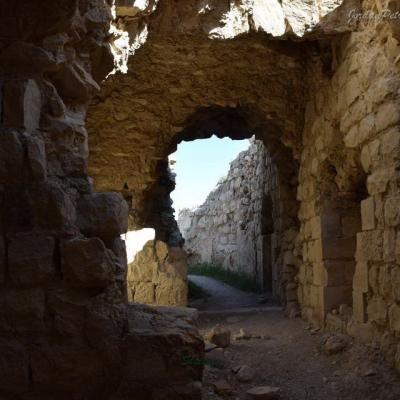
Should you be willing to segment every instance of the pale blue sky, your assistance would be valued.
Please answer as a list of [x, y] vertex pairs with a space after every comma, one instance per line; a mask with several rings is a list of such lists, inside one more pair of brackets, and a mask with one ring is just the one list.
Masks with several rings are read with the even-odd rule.
[[226, 175], [229, 169], [229, 165], [241, 151], [246, 150], [249, 146], [249, 140], [232, 140], [228, 138], [220, 139], [214, 136], [209, 139], [201, 139], [189, 142], [182, 142], [178, 147], [178, 151], [169, 157], [176, 160], [176, 164], [172, 166], [172, 170], [176, 173], [176, 188], [171, 194], [176, 217], [180, 209], [187, 208], [192, 208], [201, 205], [205, 200], [210, 191], [215, 187], [220, 178]]

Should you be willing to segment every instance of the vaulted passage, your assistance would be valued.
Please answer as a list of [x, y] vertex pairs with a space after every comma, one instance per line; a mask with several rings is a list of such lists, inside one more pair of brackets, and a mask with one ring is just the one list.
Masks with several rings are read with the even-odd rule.
[[[99, 400], [200, 400], [203, 389], [204, 343], [190, 311], [175, 306], [187, 305], [187, 255], [169, 197], [175, 186], [168, 158], [182, 142], [210, 138], [253, 139], [256, 152], [264, 161], [249, 182], [238, 177], [238, 187], [249, 210], [254, 205], [254, 219], [221, 213], [218, 217], [238, 221], [235, 256], [220, 258], [227, 268], [242, 268], [246, 257], [256, 281], [279, 301], [288, 317], [302, 317], [315, 335], [318, 329], [352, 336], [356, 343], [372, 343], [392, 366], [400, 367], [400, 265], [399, 156], [400, 141], [399, 6], [397, 1], [322, 1], [106, 0], [61, 0], [57, 2], [18, 0], [0, 3], [0, 398], [8, 400], [94, 399]], [[357, 393], [346, 392], [343, 398], [399, 398], [397, 387], [364, 384]], [[143, 229], [152, 229], [151, 241], [128, 263], [124, 238]], [[328, 353], [350, 343], [349, 339], [328, 341]], [[303, 387], [289, 387], [281, 396], [297, 397]], [[271, 349], [265, 342], [251, 354], [266, 356]], [[285, 333], [279, 342], [283, 349], [297, 340]], [[284, 320], [281, 311], [276, 320], [280, 327], [303, 322]], [[322, 390], [313, 393], [314, 399], [340, 396]], [[299, 359], [313, 353], [315, 347], [303, 347], [311, 351], [291, 353]], [[323, 383], [323, 378], [307, 383], [314, 388]], [[287, 371], [278, 362], [276, 371]], [[380, 374], [376, 382], [387, 382]], [[281, 382], [269, 375], [269, 382]], [[230, 319], [232, 329], [240, 328]]]

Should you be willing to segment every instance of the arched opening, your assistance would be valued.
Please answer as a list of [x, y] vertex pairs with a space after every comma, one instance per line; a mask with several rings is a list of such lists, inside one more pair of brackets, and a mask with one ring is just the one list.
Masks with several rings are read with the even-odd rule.
[[[296, 192], [297, 178], [297, 163], [293, 157], [293, 150], [282, 144], [280, 131], [271, 121], [267, 121], [249, 107], [206, 107], [198, 110], [187, 118], [183, 130], [173, 139], [172, 144], [164, 148], [164, 157], [157, 162], [154, 183], [141, 194], [142, 199], [131, 212], [132, 225], [155, 229], [155, 239], [151, 247], [146, 246], [144, 252], [138, 253], [134, 263], [128, 267], [128, 290], [135, 294], [129, 298], [134, 301], [168, 305], [183, 305], [186, 298], [186, 254], [182, 249], [183, 241], [175, 219], [170, 194], [175, 186], [173, 173], [170, 168], [168, 156], [177, 150], [178, 143], [211, 137], [214, 133], [218, 138], [245, 139], [255, 136], [254, 151], [258, 152], [257, 166], [252, 170], [252, 176], [240, 176], [233, 191], [244, 205], [236, 209], [218, 212], [220, 220], [224, 220], [221, 229], [232, 229], [229, 233], [221, 235], [212, 243], [207, 237], [208, 245], [209, 260], [221, 264], [225, 269], [247, 274], [265, 291], [270, 292], [284, 304], [297, 301], [295, 275], [297, 260], [293, 261], [294, 238], [298, 229]], [[163, 296], [157, 294], [160, 289], [169, 295]], [[148, 295], [137, 295], [148, 290]], [[132, 274], [132, 267], [136, 272]]]

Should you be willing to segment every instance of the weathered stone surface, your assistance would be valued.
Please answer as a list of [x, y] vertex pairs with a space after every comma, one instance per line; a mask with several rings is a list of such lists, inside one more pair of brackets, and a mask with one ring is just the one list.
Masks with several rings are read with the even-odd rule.
[[238, 368], [238, 369], [235, 376], [239, 382], [250, 382], [254, 379], [255, 375], [255, 370], [252, 368], [246, 365], [243, 365]]
[[24, 167], [23, 164], [24, 150], [20, 135], [16, 132], [5, 132], [0, 135], [0, 183], [4, 183], [10, 181], [12, 182], [21, 179], [21, 175]]
[[149, 241], [128, 266], [128, 273], [127, 277], [128, 285], [128, 300], [146, 304], [154, 304], [168, 306], [186, 306], [187, 300], [187, 268], [186, 253], [179, 247], [171, 247], [161, 241]]
[[[201, 400], [201, 386], [189, 384], [193, 381], [201, 381], [202, 367], [195, 363], [191, 364], [189, 360], [203, 359], [204, 355], [204, 344], [194, 327], [181, 319], [178, 325], [175, 317], [162, 314], [145, 306], [129, 305], [128, 310], [128, 332], [123, 349], [126, 359], [123, 368], [122, 387], [119, 391], [126, 395], [133, 393], [140, 398], [145, 398], [151, 393], [154, 398], [173, 398], [180, 393], [182, 399]], [[154, 380], [155, 373], [158, 379]], [[142, 362], [138, 363], [139, 358]]]
[[25, 129], [28, 131], [33, 131], [39, 128], [39, 124], [42, 100], [41, 99], [41, 93], [40, 89], [35, 81], [31, 79], [18, 81], [20, 80], [11, 81], [5, 85], [3, 97], [3, 110], [4, 114], [3, 123], [6, 127], [21, 128]]
[[114, 193], [95, 193], [83, 196], [78, 203], [77, 218], [77, 223], [82, 232], [89, 236], [110, 237], [114, 237], [127, 231], [128, 209], [126, 202], [120, 194]]
[[231, 334], [230, 330], [219, 324], [214, 327], [208, 332], [206, 333], [205, 338], [208, 341], [222, 348], [228, 347], [230, 344]]
[[324, 346], [324, 350], [327, 355], [331, 355], [339, 353], [346, 349], [347, 346], [348, 348], [349, 342], [349, 338], [344, 335], [336, 334], [331, 336], [325, 341]]
[[368, 199], [362, 201], [361, 204], [361, 214], [362, 226], [362, 230], [371, 230], [375, 229], [375, 214], [374, 201], [373, 197], [369, 197]]
[[13, 283], [17, 286], [23, 287], [38, 286], [46, 284], [56, 275], [56, 268], [54, 264], [55, 244], [55, 240], [51, 237], [44, 236], [39, 233], [33, 234], [23, 234], [15, 235], [9, 238], [8, 253], [8, 272]]
[[29, 201], [31, 206], [31, 211], [33, 215], [31, 217], [35, 225], [45, 228], [52, 229], [71, 230], [74, 226], [76, 218], [76, 210], [74, 202], [76, 195], [76, 189], [66, 187], [56, 180], [43, 183], [39, 183], [30, 190], [30, 197]]
[[53, 77], [53, 82], [60, 96], [66, 103], [73, 104], [86, 102], [91, 98], [94, 93], [100, 89], [98, 85], [87, 71], [79, 64], [75, 62], [72, 64], [63, 66]]
[[232, 394], [233, 390], [232, 386], [225, 380], [218, 380], [214, 382], [213, 385], [215, 392], [216, 393], [222, 396], [227, 396], [231, 394]]
[[114, 261], [111, 255], [111, 251], [107, 249], [102, 241], [97, 238], [93, 238], [85, 239], [73, 239], [62, 244], [62, 268], [63, 278], [67, 283], [73, 287], [82, 288], [104, 288], [111, 283], [115, 269]]
[[40, 181], [45, 180], [47, 173], [46, 154], [45, 147], [45, 143], [43, 139], [39, 137], [29, 136], [26, 138], [27, 144], [27, 153], [29, 161], [29, 167], [33, 178]]

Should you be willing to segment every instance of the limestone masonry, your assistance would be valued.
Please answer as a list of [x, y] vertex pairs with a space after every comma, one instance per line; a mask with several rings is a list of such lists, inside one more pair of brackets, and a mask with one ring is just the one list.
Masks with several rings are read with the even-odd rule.
[[[172, 311], [163, 311], [128, 300], [183, 304], [186, 296], [185, 254], [169, 196], [174, 186], [167, 159], [181, 141], [217, 136], [241, 139], [253, 137], [264, 145], [263, 190], [259, 176], [246, 183], [251, 202], [233, 214], [241, 221], [240, 213], [272, 210], [272, 217], [266, 214], [242, 231], [248, 243], [258, 226], [264, 226], [265, 243], [256, 242], [252, 260], [259, 264], [259, 248], [273, 252], [270, 268], [274, 295], [289, 309], [301, 310], [302, 317], [318, 328], [346, 332], [361, 341], [373, 342], [400, 371], [400, 81], [399, 58], [400, 22], [395, 19], [349, 18], [350, 13], [380, 13], [384, 10], [400, 11], [397, 0], [234, 0], [60, 0], [0, 1], [0, 398], [24, 400], [200, 400], [202, 366], [182, 364], [183, 357], [204, 358], [204, 344], [195, 326]], [[156, 229], [155, 238], [136, 259], [153, 267], [142, 271], [135, 262], [128, 267], [124, 242], [119, 236], [127, 231], [146, 227]], [[234, 266], [245, 255], [229, 261]]]
[[272, 197], [277, 187], [276, 171], [262, 141], [252, 141], [249, 149], [240, 153], [236, 159], [231, 162], [230, 169], [226, 177], [221, 178], [217, 186], [208, 196], [205, 202], [197, 208], [192, 210], [182, 210], [179, 214], [178, 225], [185, 240], [184, 248], [188, 254], [188, 263], [210, 263], [220, 265], [225, 269], [243, 273], [257, 281], [262, 288], [272, 290], [273, 272], [277, 273], [273, 268], [273, 255], [277, 252], [277, 248], [272, 249], [272, 243], [278, 244], [273, 235], [274, 230], [273, 223]]

